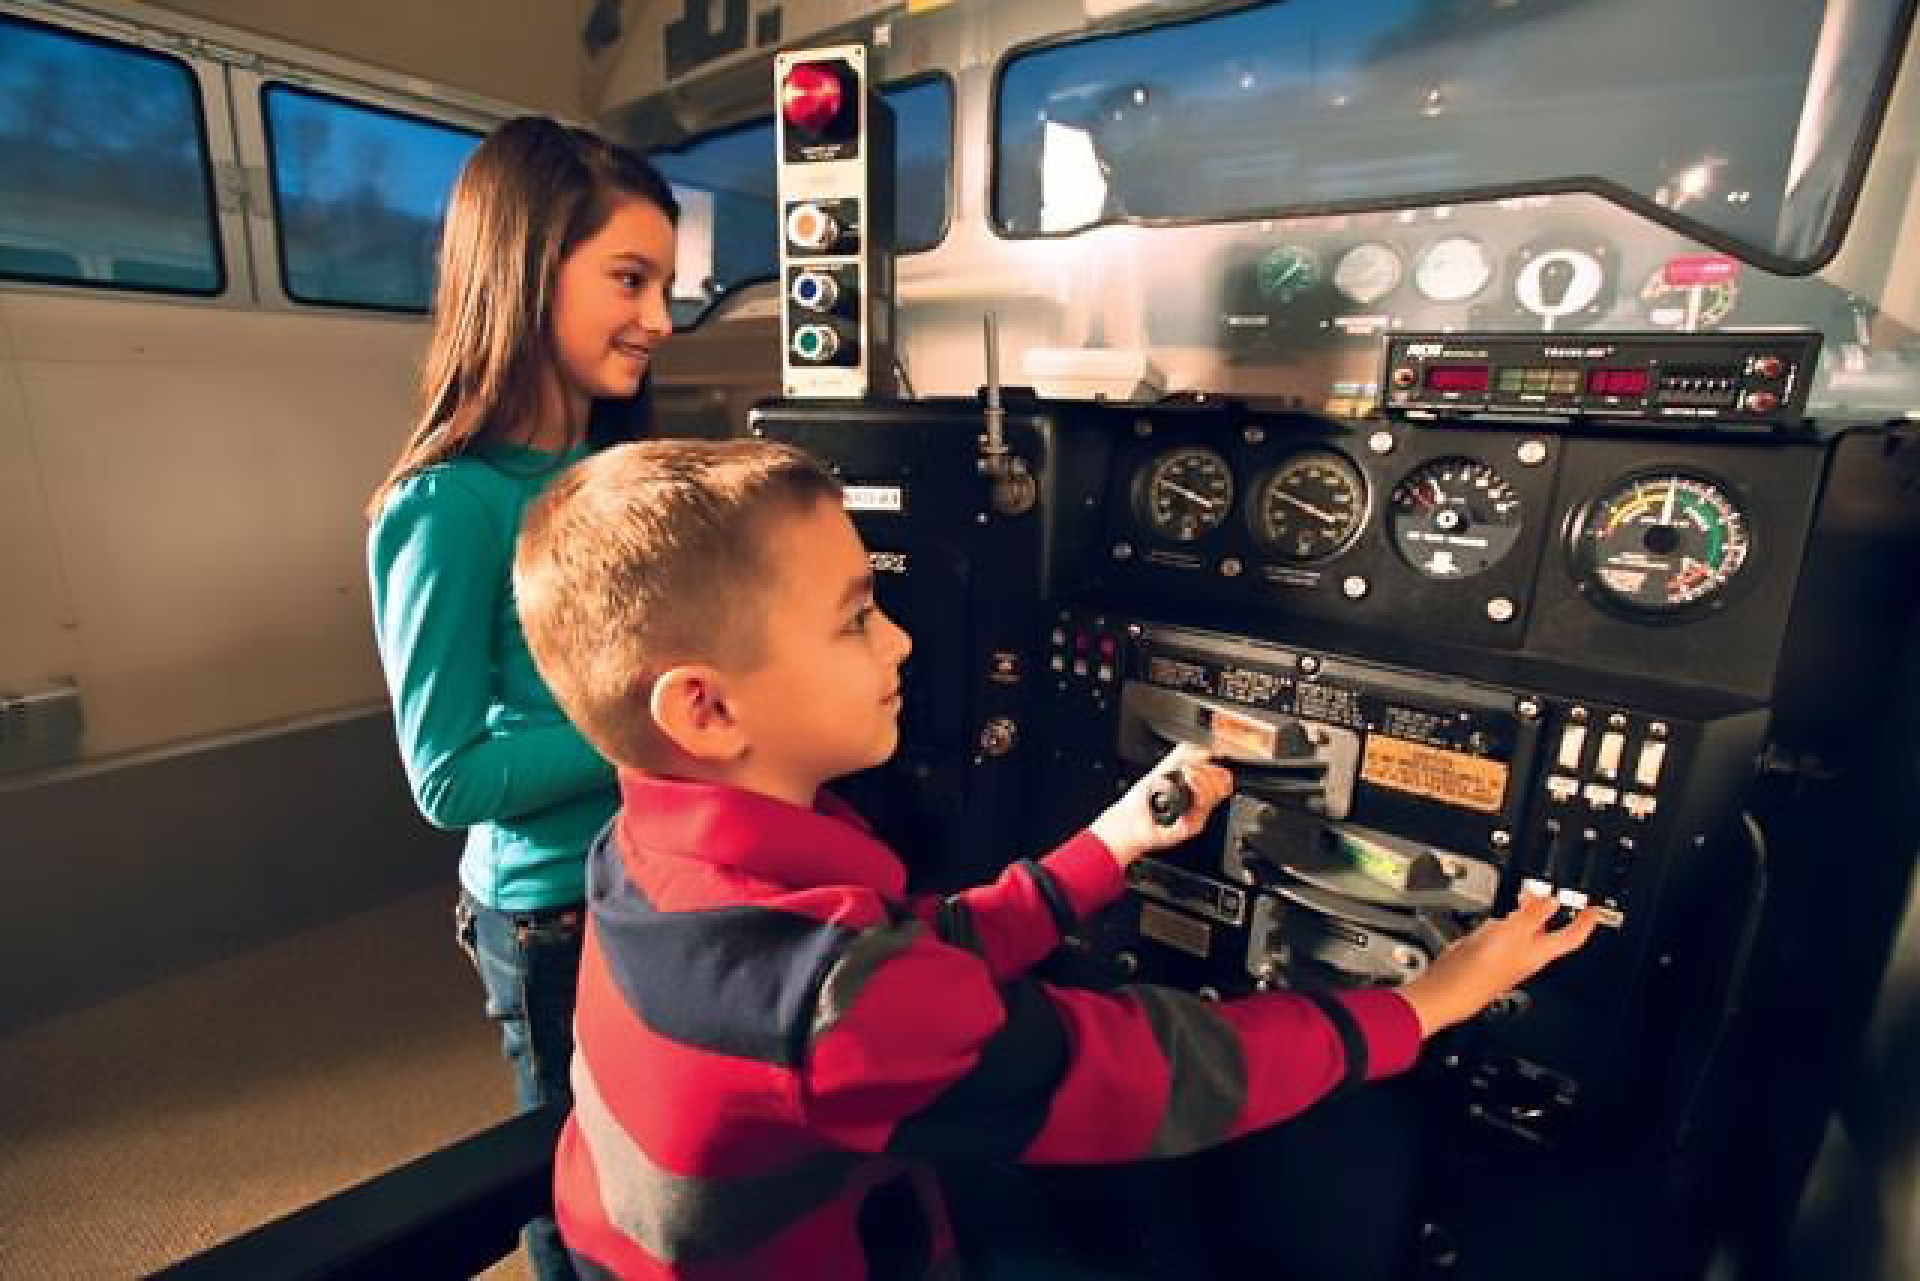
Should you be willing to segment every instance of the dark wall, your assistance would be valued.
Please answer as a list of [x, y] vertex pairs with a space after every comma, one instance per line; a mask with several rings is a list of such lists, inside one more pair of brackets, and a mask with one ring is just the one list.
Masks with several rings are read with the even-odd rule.
[[44, 780], [0, 783], [0, 857], [4, 857], [5, 889], [0, 895], [0, 1034], [436, 884], [446, 886], [451, 904], [460, 837], [431, 829], [416, 813], [407, 792], [386, 711]]

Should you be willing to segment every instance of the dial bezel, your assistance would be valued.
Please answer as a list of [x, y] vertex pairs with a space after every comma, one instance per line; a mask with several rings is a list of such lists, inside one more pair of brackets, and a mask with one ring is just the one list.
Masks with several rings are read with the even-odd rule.
[[[1190, 547], [1199, 545], [1227, 524], [1240, 494], [1233, 466], [1219, 450], [1206, 445], [1186, 444], [1163, 449], [1144, 460], [1137, 468], [1131, 482], [1131, 504], [1134, 518], [1141, 532], [1171, 547]], [[1212, 461], [1226, 478], [1227, 492], [1217, 515], [1206, 517], [1201, 528], [1190, 537], [1182, 537], [1165, 527], [1153, 510], [1153, 489], [1162, 472], [1176, 460], [1188, 456], [1202, 456]]]
[[[1686, 622], [1718, 614], [1741, 595], [1747, 585], [1757, 578], [1755, 571], [1762, 544], [1754, 519], [1752, 502], [1742, 487], [1715, 473], [1693, 465], [1650, 463], [1619, 474], [1600, 486], [1568, 513], [1563, 541], [1569, 571], [1580, 594], [1594, 605], [1638, 622]], [[1677, 478], [1715, 490], [1744, 526], [1746, 549], [1738, 567], [1705, 594], [1677, 603], [1647, 604], [1628, 598], [1602, 580], [1595, 542], [1588, 536], [1599, 511], [1621, 500], [1643, 481]]]
[[[1333, 448], [1307, 448], [1294, 451], [1261, 472], [1249, 487], [1245, 515], [1250, 534], [1263, 555], [1286, 564], [1300, 566], [1325, 564], [1348, 552], [1364, 532], [1371, 514], [1371, 493], [1365, 473], [1347, 454]], [[1281, 478], [1296, 468], [1314, 462], [1328, 463], [1340, 473], [1351, 489], [1355, 499], [1351, 523], [1327, 551], [1302, 557], [1271, 536], [1267, 522], [1267, 501]]]

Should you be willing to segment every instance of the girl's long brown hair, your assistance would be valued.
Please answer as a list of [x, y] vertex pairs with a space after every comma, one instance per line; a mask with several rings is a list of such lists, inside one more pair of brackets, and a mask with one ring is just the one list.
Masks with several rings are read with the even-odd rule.
[[441, 240], [430, 343], [421, 377], [419, 418], [393, 466], [371, 497], [367, 516], [375, 518], [393, 488], [417, 472], [466, 451], [477, 441], [517, 430], [532, 421], [549, 358], [545, 339], [557, 269], [572, 248], [601, 229], [621, 197], [643, 198], [677, 223], [679, 207], [665, 179], [637, 153], [587, 131], [539, 117], [523, 117], [500, 126], [469, 156], [453, 188]]

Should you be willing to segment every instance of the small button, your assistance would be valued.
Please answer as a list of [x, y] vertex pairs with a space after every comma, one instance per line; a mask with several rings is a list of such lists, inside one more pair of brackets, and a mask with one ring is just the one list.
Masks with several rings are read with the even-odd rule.
[[1628, 793], [1623, 800], [1623, 807], [1632, 819], [1639, 821], [1644, 821], [1656, 812], [1657, 802], [1655, 797], [1638, 793]]
[[1555, 800], [1564, 803], [1572, 800], [1578, 793], [1579, 785], [1576, 778], [1558, 775], [1547, 778], [1546, 787], [1551, 797]]
[[1603, 810], [1611, 807], [1619, 797], [1616, 789], [1594, 782], [1585, 788], [1584, 795], [1589, 806], [1596, 810]]
[[1111, 665], [1102, 663], [1097, 670], [1097, 678], [1103, 682], [1111, 682], [1114, 677], [1114, 670]]

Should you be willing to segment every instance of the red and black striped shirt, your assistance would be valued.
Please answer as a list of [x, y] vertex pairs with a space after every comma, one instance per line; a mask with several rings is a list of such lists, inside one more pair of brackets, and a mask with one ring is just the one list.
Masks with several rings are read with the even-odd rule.
[[927, 1161], [954, 1154], [1046, 1163], [1114, 1162], [1192, 1152], [1284, 1119], [1343, 1084], [1404, 1071], [1419, 1049], [1418, 1021], [1397, 993], [1371, 989], [1322, 1000], [1282, 992], [1215, 1004], [1145, 984], [1106, 994], [1053, 987], [1024, 973], [1058, 944], [1063, 924], [1104, 907], [1123, 891], [1122, 872], [1106, 848], [1084, 831], [1039, 861], [1014, 864], [995, 883], [942, 899], [908, 900], [902, 863], [851, 811], [824, 793], [813, 812], [738, 789], [622, 774], [623, 810], [588, 859], [589, 916], [575, 1024], [574, 1105], [556, 1155], [556, 1218], [585, 1275], [735, 1281], [854, 1281], [956, 1275], [946, 1217]]

